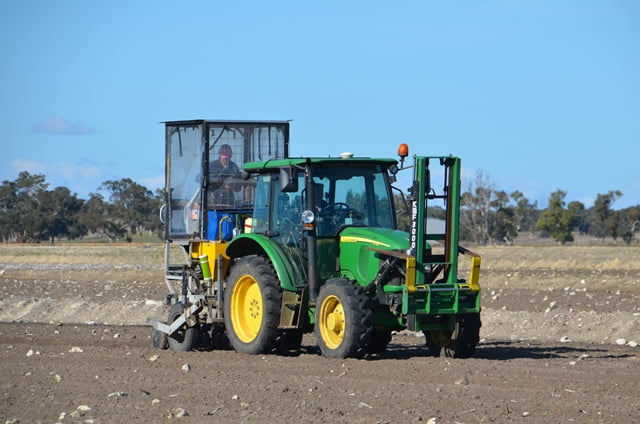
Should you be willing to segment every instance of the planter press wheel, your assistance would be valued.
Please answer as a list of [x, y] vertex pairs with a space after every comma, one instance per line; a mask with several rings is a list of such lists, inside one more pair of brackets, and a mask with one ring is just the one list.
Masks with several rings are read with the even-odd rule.
[[[172, 334], [168, 336], [168, 347], [174, 351], [189, 351], [198, 345], [200, 340], [200, 330], [197, 324], [194, 326], [190, 327], [184, 324]], [[167, 322], [170, 324], [176, 320], [183, 314], [184, 306], [182, 303], [176, 303], [170, 309]]]

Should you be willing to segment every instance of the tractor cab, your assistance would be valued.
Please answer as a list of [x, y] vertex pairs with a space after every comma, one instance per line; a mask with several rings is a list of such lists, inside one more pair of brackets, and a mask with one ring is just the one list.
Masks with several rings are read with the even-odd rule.
[[[308, 286], [313, 299], [318, 289], [327, 279], [338, 277], [346, 272], [353, 273], [354, 260], [340, 261], [339, 254], [345, 242], [362, 242], [359, 246], [368, 246], [374, 238], [384, 238], [383, 233], [395, 232], [396, 220], [390, 183], [390, 169], [395, 170], [396, 161], [392, 159], [370, 159], [344, 154], [339, 157], [327, 158], [293, 158], [284, 160], [245, 164], [245, 171], [258, 174], [255, 188], [256, 198], [251, 224], [251, 234], [244, 234], [237, 240], [232, 241], [228, 250], [230, 257], [238, 256], [264, 241], [261, 237], [266, 237], [283, 251], [292, 268], [299, 270], [290, 289], [295, 290]], [[407, 250], [406, 240], [395, 247]], [[364, 258], [371, 255], [363, 255], [360, 265], [366, 266]], [[387, 242], [380, 242], [380, 246], [391, 247]]]

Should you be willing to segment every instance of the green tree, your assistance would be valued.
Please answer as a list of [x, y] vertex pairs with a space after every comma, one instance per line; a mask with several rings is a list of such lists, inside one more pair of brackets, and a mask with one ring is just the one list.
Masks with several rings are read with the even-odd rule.
[[145, 230], [150, 231], [157, 232], [161, 225], [158, 216], [158, 211], [162, 201], [159, 195], [154, 196], [150, 190], [128, 178], [125, 178], [117, 181], [113, 180], [106, 181], [98, 188], [109, 193], [109, 207], [107, 208], [109, 213], [110, 230], [117, 228], [123, 232], [127, 240], [131, 241], [133, 234], [142, 234]]
[[47, 190], [48, 185], [45, 181], [45, 176], [40, 174], [33, 175], [23, 170], [15, 181], [4, 181], [0, 189], [0, 229], [4, 240], [22, 242], [38, 241], [41, 227], [41, 202], [40, 195]]
[[640, 230], [640, 206], [630, 207], [616, 212], [619, 216], [620, 230], [622, 239], [629, 245], [634, 239], [636, 231]]
[[488, 231], [489, 236], [494, 242], [511, 244], [517, 236], [517, 229], [515, 208], [509, 204], [509, 197], [505, 191], [494, 191], [493, 199], [491, 202], [492, 211], [490, 217]]
[[84, 202], [80, 198], [79, 200], [74, 192], [73, 196], [67, 187], [58, 187], [51, 191], [44, 191], [39, 194], [38, 198], [40, 205], [39, 216], [40, 214], [40, 221], [39, 225], [40, 231], [38, 237], [41, 240], [49, 240], [54, 244], [55, 238], [66, 237], [70, 239], [81, 237], [86, 233], [82, 229], [78, 224], [78, 214]]
[[518, 232], [533, 232], [539, 215], [538, 207], [536, 202], [531, 203], [524, 195], [521, 191], [515, 190], [510, 195], [511, 199], [515, 202], [514, 213], [514, 223]]
[[576, 201], [568, 203], [568, 208], [572, 210], [575, 214], [575, 220], [576, 224], [575, 228], [578, 233], [583, 234], [588, 234], [590, 226], [589, 211], [585, 207], [583, 203]]
[[84, 204], [78, 214], [78, 223], [85, 233], [97, 234], [106, 236], [110, 241], [123, 238], [126, 232], [122, 227], [119, 216], [114, 215], [114, 206], [104, 201], [103, 196], [97, 193], [90, 193], [90, 198]]
[[573, 205], [572, 208], [565, 208], [565, 201], [566, 191], [558, 190], [550, 195], [548, 207], [541, 214], [536, 224], [536, 229], [542, 232], [543, 236], [550, 236], [555, 240], [563, 244], [574, 240], [572, 233], [577, 223], [576, 218], [575, 209], [578, 205]]
[[617, 218], [614, 213], [612, 207], [616, 200], [620, 198], [623, 195], [621, 191], [617, 190], [607, 192], [607, 194], [598, 194], [592, 210], [592, 218], [591, 233], [595, 236], [600, 238], [604, 242], [605, 236], [610, 236], [616, 239], [619, 235]]
[[582, 229], [587, 225], [586, 222], [588, 214], [584, 204], [578, 201], [572, 201], [567, 205], [567, 209], [572, 212], [574, 216], [573, 220], [574, 224], [574, 229], [580, 233], [586, 233]]
[[15, 187], [15, 182], [7, 181], [5, 179], [0, 187], [0, 238], [4, 241], [11, 241], [14, 234], [14, 218], [12, 212], [17, 199]]

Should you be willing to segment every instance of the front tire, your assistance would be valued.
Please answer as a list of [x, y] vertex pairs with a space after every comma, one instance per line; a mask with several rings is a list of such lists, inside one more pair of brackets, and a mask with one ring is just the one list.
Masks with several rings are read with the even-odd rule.
[[367, 298], [363, 293], [362, 288], [345, 279], [328, 280], [321, 288], [316, 302], [315, 319], [315, 331], [319, 347], [323, 356], [334, 358], [343, 358], [350, 357], [361, 358], [367, 353], [367, 349], [373, 329], [371, 323], [372, 312], [367, 306]]
[[279, 332], [278, 328], [280, 317], [281, 291], [276, 274], [270, 262], [262, 256], [251, 256], [238, 259], [231, 268], [225, 293], [224, 314], [225, 325], [230, 343], [236, 351], [251, 354], [257, 354], [270, 352], [274, 346]]

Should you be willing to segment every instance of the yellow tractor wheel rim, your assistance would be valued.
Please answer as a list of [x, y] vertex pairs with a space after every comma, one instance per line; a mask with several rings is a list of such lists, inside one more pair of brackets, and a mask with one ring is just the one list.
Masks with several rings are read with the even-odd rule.
[[320, 333], [323, 340], [327, 347], [331, 349], [335, 349], [343, 342], [345, 331], [345, 317], [344, 308], [339, 298], [333, 295], [330, 295], [324, 300], [320, 306], [319, 322], [316, 324], [320, 326]]
[[263, 306], [260, 288], [255, 279], [250, 275], [243, 275], [237, 281], [233, 290], [231, 300], [231, 318], [233, 328], [238, 338], [244, 343], [249, 343], [253, 341], [259, 333], [263, 317]]

